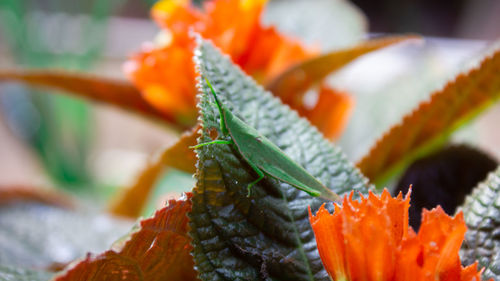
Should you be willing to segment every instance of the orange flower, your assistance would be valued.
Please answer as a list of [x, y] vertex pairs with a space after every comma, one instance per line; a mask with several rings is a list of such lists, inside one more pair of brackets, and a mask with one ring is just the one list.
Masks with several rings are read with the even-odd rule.
[[[185, 124], [194, 123], [196, 115], [195, 102], [196, 91], [195, 84], [196, 75], [192, 60], [195, 41], [189, 34], [194, 31], [209, 39], [225, 53], [229, 55], [236, 64], [262, 84], [266, 84], [290, 66], [318, 54], [318, 50], [304, 47], [298, 42], [282, 35], [273, 27], [265, 27], [260, 24], [260, 16], [267, 0], [218, 0], [204, 2], [204, 9], [198, 9], [188, 0], [162, 0], [153, 7], [152, 16], [162, 28], [160, 45], [146, 47], [125, 64], [124, 70], [141, 91], [145, 99], [168, 115]], [[329, 120], [339, 121], [339, 125], [330, 126], [323, 123], [327, 136], [336, 135], [342, 128], [352, 102], [345, 94], [338, 94], [323, 86], [321, 99], [326, 100], [321, 112]], [[317, 119], [324, 123], [324, 119], [318, 118], [317, 108], [309, 109], [302, 106], [295, 108], [304, 116]], [[334, 100], [340, 105], [331, 105]]]
[[231, 56], [234, 62], [239, 65], [249, 74], [257, 78], [261, 82], [271, 78], [289, 66], [317, 54], [318, 50], [305, 48], [298, 42], [283, 36], [276, 31], [274, 27], [263, 27], [260, 23], [260, 16], [267, 0], [226, 0], [208, 1], [204, 3], [203, 12], [195, 7], [187, 0], [163, 0], [154, 6], [152, 13], [153, 17], [172, 37], [172, 41], [170, 45], [179, 44], [188, 49], [192, 56], [193, 40], [188, 34], [192, 30], [200, 34], [205, 38], [211, 39], [223, 52]]
[[370, 192], [367, 198], [362, 197], [358, 202], [352, 199], [353, 193], [344, 198], [342, 207], [336, 204], [334, 213], [330, 214], [323, 205], [314, 217], [310, 211], [310, 221], [315, 234], [319, 252], [324, 265], [330, 276], [335, 280], [364, 281], [464, 281], [481, 280], [481, 271], [477, 271], [477, 263], [464, 268], [461, 264], [458, 252], [462, 243], [466, 230], [462, 212], [451, 219], [439, 206], [431, 211], [424, 210], [421, 228], [418, 234], [408, 227], [409, 194], [403, 199], [401, 192], [397, 198], [392, 198], [386, 189], [381, 196], [377, 196]]

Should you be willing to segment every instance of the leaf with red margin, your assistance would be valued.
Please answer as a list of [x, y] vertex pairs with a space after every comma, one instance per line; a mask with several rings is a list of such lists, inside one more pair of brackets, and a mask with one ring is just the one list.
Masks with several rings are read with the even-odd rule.
[[500, 49], [491, 55], [485, 58], [478, 67], [458, 76], [447, 84], [444, 88], [433, 93], [428, 101], [423, 102], [413, 111], [404, 117], [400, 123], [393, 127], [372, 147], [370, 151], [357, 165], [364, 175], [379, 186], [385, 182], [390, 176], [404, 167], [413, 160], [443, 143], [447, 140], [451, 133], [494, 103], [500, 98]]
[[327, 139], [334, 140], [339, 137], [349, 117], [353, 104], [353, 99], [347, 94], [329, 88], [322, 82], [319, 91], [319, 98], [315, 106], [311, 108], [307, 107], [304, 102], [304, 96], [307, 91], [327, 77], [331, 73], [338, 70], [359, 57], [373, 51], [411, 39], [418, 39], [418, 36], [407, 35], [403, 36], [387, 37], [366, 41], [356, 46], [340, 50], [336, 50], [329, 53], [318, 56], [295, 65], [291, 67], [267, 84], [267, 89], [280, 98], [283, 102], [288, 104], [293, 108], [298, 111], [300, 115], [308, 118], [324, 135]]
[[170, 200], [166, 207], [156, 212], [154, 217], [141, 221], [139, 230], [131, 235], [129, 239], [124, 243], [120, 250], [109, 250], [95, 257], [89, 254], [86, 258], [70, 268], [62, 274], [56, 277], [53, 281], [75, 281], [80, 280], [84, 281], [103, 280], [113, 281], [124, 280], [130, 281], [137, 280], [157, 281], [162, 280], [198, 280], [192, 256], [189, 254], [192, 249], [190, 244], [191, 240], [187, 233], [189, 228], [187, 214], [192, 208], [191, 198], [192, 196], [189, 192], [184, 200]]
[[146, 202], [156, 182], [164, 169], [169, 168], [175, 168], [188, 173], [195, 173], [196, 157], [194, 150], [189, 147], [197, 144], [199, 126], [197, 126], [190, 131], [184, 133], [181, 137], [175, 144], [164, 149], [156, 156], [140, 174], [136, 181], [129, 188], [125, 188], [111, 204], [109, 210], [112, 214], [125, 217], [136, 218], [140, 215], [146, 204]]
[[368, 40], [353, 47], [333, 51], [307, 60], [293, 66], [279, 75], [266, 85], [266, 88], [281, 99], [285, 103], [289, 104], [292, 108], [300, 108], [302, 105], [302, 99], [307, 90], [333, 72], [338, 70], [349, 63], [361, 56], [376, 50], [411, 39], [419, 39], [420, 37], [413, 35], [404, 35], [402, 36], [386, 37]]
[[98, 102], [110, 104], [149, 117], [166, 121], [183, 129], [189, 128], [190, 124], [183, 124], [178, 122], [175, 117], [161, 112], [156, 109], [143, 99], [141, 93], [137, 90], [133, 84], [125, 81], [104, 78], [86, 74], [56, 70], [24, 70], [12, 71], [2, 70], [0, 73], [0, 82], [5, 81], [16, 81], [24, 83], [28, 85], [51, 88], [65, 91], [70, 94], [89, 99]]

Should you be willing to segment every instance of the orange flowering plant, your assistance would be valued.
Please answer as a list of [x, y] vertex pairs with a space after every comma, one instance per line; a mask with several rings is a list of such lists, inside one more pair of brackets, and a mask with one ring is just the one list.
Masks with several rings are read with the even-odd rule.
[[[145, 219], [109, 249], [97, 248], [99, 255], [86, 254], [87, 246], [59, 261], [43, 254], [34, 264], [31, 252], [23, 246], [43, 244], [45, 239], [26, 244], [16, 232], [10, 232], [0, 242], [0, 279], [5, 272], [19, 275], [19, 268], [29, 270], [22, 275], [42, 274], [37, 280], [79, 281], [100, 280], [321, 280], [369, 281], [444, 280], [482, 280], [478, 262], [463, 268], [458, 253], [467, 230], [465, 222], [481, 233], [463, 259], [478, 260], [488, 278], [500, 271], [497, 256], [482, 254], [487, 250], [495, 254], [498, 232], [490, 217], [500, 194], [500, 181], [496, 178], [475, 195], [477, 200], [453, 218], [445, 215], [440, 207], [424, 212], [421, 230], [416, 234], [408, 225], [409, 195], [392, 198], [385, 189], [380, 196], [372, 194], [373, 182], [412, 159], [425, 153], [465, 121], [500, 98], [500, 50], [485, 59], [477, 68], [460, 75], [418, 107], [383, 138], [357, 168], [331, 140], [337, 136], [351, 106], [349, 97], [325, 86], [325, 76], [361, 55], [399, 40], [373, 42], [342, 51], [340, 55], [323, 54], [281, 34], [273, 27], [262, 26], [259, 19], [266, 1], [234, 0], [205, 1], [202, 9], [187, 0], [163, 0], [154, 5], [152, 15], [162, 29], [155, 45], [147, 46], [125, 64], [125, 71], [136, 85], [77, 74], [43, 72], [0, 73], [0, 79], [17, 79], [33, 85], [41, 85], [74, 91], [83, 96], [136, 111], [145, 116], [158, 117], [167, 123], [182, 123], [184, 128], [194, 127], [180, 137], [176, 143], [166, 148], [145, 168], [131, 188], [121, 190], [108, 209], [111, 214], [135, 219], [145, 212], [144, 205], [164, 195], [151, 191], [166, 166], [195, 176], [194, 189], [182, 199], [172, 200], [149, 219]], [[210, 81], [217, 90], [217, 97], [246, 123], [279, 147], [287, 156], [337, 194], [349, 194], [331, 215], [325, 206], [323, 198], [313, 197], [286, 184], [282, 179], [266, 177], [253, 186], [249, 197], [247, 184], [256, 180], [255, 172], [238, 150], [228, 145], [205, 145], [194, 151], [191, 147], [221, 135], [220, 117], [205, 81]], [[0, 202], [5, 217], [12, 213], [6, 204], [15, 201], [49, 205], [65, 214], [74, 211], [62, 199], [14, 187], [12, 192], [0, 191]], [[317, 104], [309, 108], [304, 103], [304, 93], [311, 85], [319, 85]], [[84, 223], [92, 240], [99, 241], [103, 236], [100, 219], [95, 225]], [[12, 262], [11, 247], [23, 257], [14, 270], [3, 268], [2, 261]], [[270, 85], [280, 89], [301, 89], [285, 96], [276, 93]], [[368, 195], [355, 201], [353, 191]], [[307, 206], [319, 210], [315, 216], [307, 212]], [[482, 195], [492, 200], [487, 211]], [[82, 221], [79, 215], [65, 224]], [[111, 220], [111, 229], [117, 229], [118, 221]], [[0, 229], [17, 229], [21, 223]], [[36, 233], [25, 239], [45, 237]], [[192, 32], [202, 35], [193, 40]], [[285, 106], [271, 94], [281, 98]]]
[[424, 209], [421, 227], [417, 235], [408, 224], [408, 213], [411, 190], [404, 199], [401, 193], [394, 199], [385, 188], [380, 197], [370, 192], [366, 198], [361, 195], [359, 200], [353, 200], [353, 191], [349, 197], [345, 196], [342, 205], [335, 204], [335, 210], [332, 215], [323, 205], [315, 215], [310, 214], [310, 221], [315, 234], [319, 252], [324, 265], [330, 276], [337, 281], [374, 281], [378, 280], [391, 281], [418, 281], [477, 281], [481, 280], [481, 271], [477, 271], [477, 262], [464, 268], [460, 263], [459, 251], [467, 229], [463, 217], [463, 213], [459, 213], [453, 218], [446, 215], [440, 206], [429, 211]]
[[[291, 66], [319, 54], [319, 49], [306, 47], [298, 41], [282, 35], [272, 26], [264, 26], [259, 22], [266, 0], [251, 1], [243, 0], [205, 1], [202, 10], [188, 0], [164, 0], [157, 3], [152, 10], [152, 16], [163, 29], [156, 46], [148, 45], [139, 53], [132, 57], [124, 66], [125, 72], [140, 90], [144, 98], [161, 111], [182, 123], [193, 124], [196, 116], [196, 95], [195, 70], [192, 58], [196, 44], [192, 32], [198, 33], [203, 37], [209, 39], [247, 73], [260, 83], [266, 85]], [[352, 103], [352, 98], [346, 94], [330, 88], [322, 83], [319, 90], [319, 100], [314, 108], [308, 109], [298, 97], [289, 94], [292, 99], [283, 101], [291, 105], [318, 126], [329, 136], [334, 137], [338, 136], [346, 122]]]

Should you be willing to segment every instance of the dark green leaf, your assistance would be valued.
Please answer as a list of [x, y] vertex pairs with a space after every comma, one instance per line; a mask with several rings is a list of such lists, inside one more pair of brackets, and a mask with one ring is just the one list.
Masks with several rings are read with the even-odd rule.
[[91, 212], [77, 212], [37, 203], [14, 203], [0, 206], [0, 264], [31, 268], [45, 268], [57, 263], [67, 263], [85, 255], [88, 251], [99, 252], [108, 248], [117, 239], [130, 231], [132, 221], [117, 220], [105, 215], [97, 215]]
[[463, 208], [464, 216], [468, 229], [462, 248], [462, 258], [465, 264], [471, 264], [477, 259], [479, 262], [479, 267], [485, 267], [484, 278], [493, 278], [498, 281], [500, 277], [500, 168], [490, 174], [486, 180], [478, 185], [470, 196], [467, 197]]
[[[233, 147], [226, 145], [207, 145], [198, 150], [197, 184], [193, 200], [193, 209], [190, 215], [196, 267], [202, 280], [330, 280], [319, 258], [313, 232], [308, 222], [307, 205], [316, 210], [324, 201], [288, 185], [267, 177], [252, 188], [251, 196], [247, 198], [247, 185], [256, 179], [256, 175]], [[222, 102], [243, 120], [281, 148], [284, 152], [327, 186], [340, 195], [353, 190], [364, 192], [368, 190], [367, 180], [346, 159], [343, 153], [322, 137], [320, 133], [307, 122], [241, 72], [227, 57], [223, 57], [211, 44], [204, 41], [199, 46], [196, 57], [201, 74], [213, 84]], [[202, 82], [199, 107], [203, 129], [199, 142], [208, 142], [215, 131], [219, 133], [219, 116], [206, 83]]]

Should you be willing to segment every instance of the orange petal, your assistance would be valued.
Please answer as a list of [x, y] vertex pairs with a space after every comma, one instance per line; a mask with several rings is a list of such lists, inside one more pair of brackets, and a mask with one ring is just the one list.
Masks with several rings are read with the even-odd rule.
[[422, 214], [422, 224], [418, 236], [424, 248], [425, 256], [428, 257], [424, 264], [424, 270], [440, 280], [459, 280], [462, 269], [458, 252], [462, 243], [466, 231], [466, 227], [461, 213], [452, 218], [445, 213], [440, 206], [430, 211], [424, 210]]
[[202, 13], [193, 7], [190, 0], [163, 0], [157, 2], [153, 7], [151, 11], [151, 15], [160, 26], [168, 30], [174, 34], [174, 36], [178, 36], [187, 37], [190, 29], [194, 24], [200, 21], [203, 17]]
[[[172, 119], [179, 120], [188, 124], [195, 124], [195, 74], [192, 59], [195, 42], [189, 35], [192, 30], [209, 39], [245, 71], [259, 82], [266, 84], [291, 66], [320, 53], [317, 48], [306, 48], [298, 41], [282, 35], [272, 27], [265, 27], [259, 22], [266, 0], [217, 0], [204, 2], [203, 9], [199, 9], [188, 0], [163, 0], [154, 5], [152, 12], [153, 17], [169, 37], [169, 41], [162, 46], [147, 49], [133, 58], [127, 63], [128, 75], [141, 91], [145, 99]], [[339, 135], [345, 125], [352, 106], [352, 99], [346, 95], [322, 89], [316, 106], [311, 110], [306, 109], [304, 103], [304, 93], [291, 93], [283, 98], [283, 102], [291, 106], [320, 127], [327, 137], [333, 138]]]
[[146, 51], [133, 57], [125, 69], [126, 73], [142, 92], [144, 98], [157, 108], [166, 114], [177, 120], [187, 120], [193, 124], [196, 117], [195, 102], [196, 91], [194, 82], [195, 78], [195, 74], [192, 59], [192, 52], [189, 46], [180, 46], [175, 43], [162, 49], [155, 49]]
[[335, 213], [330, 215], [324, 207], [320, 208], [316, 216], [310, 215], [311, 224], [315, 233], [319, 252], [327, 271], [334, 280], [339, 280], [345, 276], [347, 280], [377, 281], [382, 280], [405, 281], [466, 281], [481, 280], [476, 265], [462, 268], [458, 254], [466, 229], [462, 213], [452, 218], [447, 216], [440, 207], [423, 213], [423, 221], [419, 233], [415, 234], [408, 226], [409, 193], [404, 199], [401, 193], [395, 198], [391, 197], [388, 191], [384, 190], [381, 195], [376, 195], [369, 191], [368, 197], [360, 196], [360, 200], [353, 200], [351, 195], [344, 198], [342, 207], [336, 206]]
[[331, 277], [332, 276], [335, 280], [342, 280], [346, 278], [345, 265], [344, 261], [345, 251], [343, 243], [344, 238], [343, 238], [341, 226], [342, 226], [342, 218], [339, 214], [337, 205], [334, 214], [330, 214], [323, 204], [314, 217], [309, 207], [309, 214], [310, 222], [315, 234], [319, 252], [324, 266]]
[[317, 103], [313, 108], [308, 110], [306, 108], [304, 114], [311, 122], [315, 126], [322, 132], [326, 138], [334, 140], [340, 136], [346, 125], [354, 106], [354, 99], [349, 94], [332, 89], [325, 86], [321, 86]]

